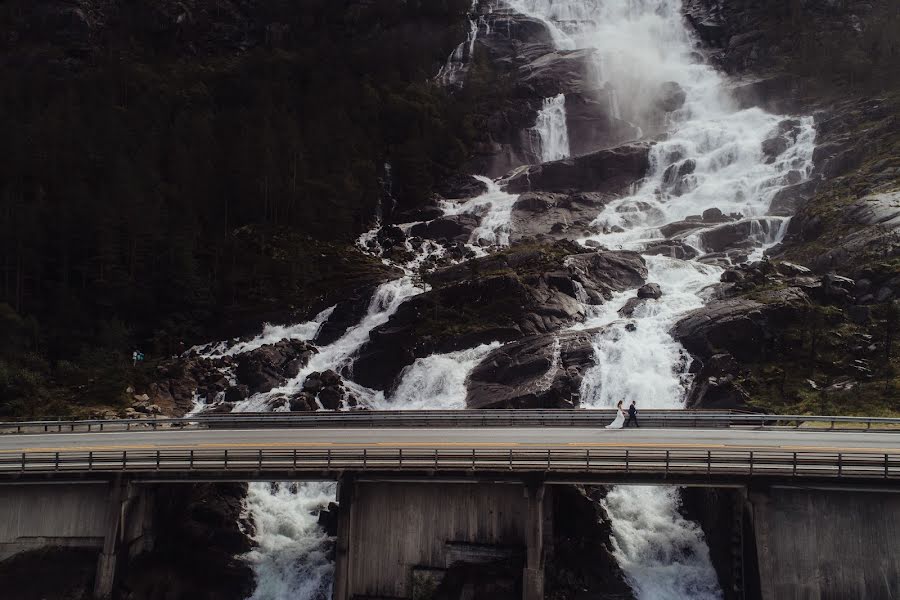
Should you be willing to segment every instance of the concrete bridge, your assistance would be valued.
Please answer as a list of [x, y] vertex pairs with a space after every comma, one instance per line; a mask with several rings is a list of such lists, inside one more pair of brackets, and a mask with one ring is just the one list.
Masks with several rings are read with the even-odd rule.
[[340, 506], [334, 597], [340, 600], [355, 598], [412, 598], [455, 561], [478, 562], [512, 557], [521, 561], [523, 597], [527, 600], [543, 598], [543, 572], [556, 486], [568, 484], [668, 484], [717, 488], [732, 514], [734, 572], [727, 597], [798, 598], [846, 597], [889, 598], [900, 594], [900, 557], [894, 545], [900, 530], [900, 435], [883, 422], [859, 431], [860, 424], [824, 417], [827, 429], [789, 427], [724, 423], [717, 417], [703, 428], [675, 427], [611, 431], [568, 424], [487, 426], [301, 427], [202, 427], [88, 431], [84, 422], [73, 427], [75, 433], [43, 433], [43, 425], [24, 426], [25, 433], [0, 436], [0, 511], [7, 516], [0, 530], [0, 558], [45, 545], [89, 546], [100, 550], [95, 592], [98, 599], [110, 596], [116, 573], [128, 559], [152, 545], [153, 492], [160, 486], [212, 480], [228, 481], [333, 479], [339, 481]]

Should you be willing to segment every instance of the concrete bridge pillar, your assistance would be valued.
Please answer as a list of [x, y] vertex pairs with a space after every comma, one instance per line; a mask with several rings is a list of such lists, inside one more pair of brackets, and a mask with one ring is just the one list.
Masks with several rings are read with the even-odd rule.
[[526, 563], [523, 574], [523, 600], [543, 600], [544, 596], [544, 504], [545, 488], [544, 484], [535, 484], [526, 486], [525, 493], [527, 498], [528, 512], [526, 527]]
[[111, 597], [115, 580], [120, 536], [124, 514], [124, 503], [127, 497], [126, 484], [120, 477], [109, 483], [109, 495], [106, 508], [104, 543], [98, 561], [94, 587], [94, 599], [105, 600]]
[[339, 506], [335, 554], [335, 565], [333, 591], [333, 600], [349, 600], [349, 570], [352, 521], [352, 516], [356, 486], [351, 476], [343, 476], [338, 483], [337, 498]]

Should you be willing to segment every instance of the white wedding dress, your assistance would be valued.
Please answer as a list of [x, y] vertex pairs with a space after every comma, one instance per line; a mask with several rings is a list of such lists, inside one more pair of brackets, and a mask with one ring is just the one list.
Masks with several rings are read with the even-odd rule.
[[622, 409], [617, 409], [617, 414], [613, 422], [604, 427], [607, 429], [621, 429], [623, 426], [625, 418], [624, 413]]

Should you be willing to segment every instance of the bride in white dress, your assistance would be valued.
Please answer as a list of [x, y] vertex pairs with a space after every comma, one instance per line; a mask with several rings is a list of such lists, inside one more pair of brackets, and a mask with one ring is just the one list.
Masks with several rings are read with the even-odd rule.
[[613, 422], [604, 427], [607, 429], [622, 429], [624, 422], [625, 418], [623, 408], [622, 409], [623, 402], [619, 401], [616, 406], [616, 416]]

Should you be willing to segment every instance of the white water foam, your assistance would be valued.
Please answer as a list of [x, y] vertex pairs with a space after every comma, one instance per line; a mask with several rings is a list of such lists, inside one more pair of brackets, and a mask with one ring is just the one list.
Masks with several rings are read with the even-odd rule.
[[251, 483], [245, 503], [245, 510], [252, 518], [254, 525], [253, 540], [259, 545], [245, 556], [256, 576], [256, 588], [249, 600], [330, 600], [334, 565], [327, 552], [334, 541], [318, 524], [317, 514], [320, 509], [335, 500], [336, 483], [328, 482], [306, 482], [302, 483]]
[[453, 410], [466, 408], [466, 381], [469, 374], [489, 352], [501, 346], [497, 341], [465, 350], [443, 354], [434, 354], [427, 357], [418, 359], [401, 373], [400, 382], [395, 391], [388, 400], [375, 405], [374, 408], [381, 410]]
[[570, 153], [570, 148], [566, 117], [565, 100], [565, 94], [558, 95], [544, 100], [542, 107], [538, 114], [533, 130], [538, 142], [537, 153], [543, 162], [555, 161], [569, 157]]
[[441, 207], [447, 217], [464, 213], [478, 215], [481, 219], [480, 225], [470, 235], [469, 243], [477, 247], [485, 245], [507, 246], [510, 242], [510, 223], [513, 206], [518, 198], [518, 194], [510, 194], [502, 190], [498, 183], [484, 176], [474, 176], [487, 186], [487, 191], [479, 196], [461, 203], [443, 202]]
[[315, 338], [322, 326], [328, 319], [336, 307], [332, 306], [320, 312], [310, 321], [292, 325], [274, 325], [266, 323], [261, 333], [252, 339], [245, 341], [233, 341], [219, 342], [211, 345], [197, 346], [192, 349], [202, 356], [209, 358], [216, 358], [224, 356], [233, 356], [254, 350], [264, 345], [273, 344], [285, 339], [309, 341]]

